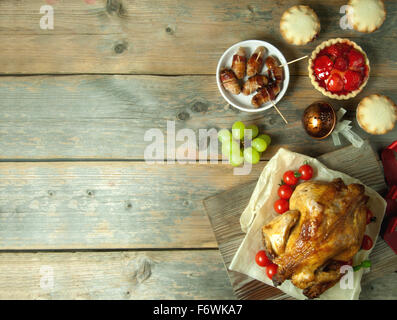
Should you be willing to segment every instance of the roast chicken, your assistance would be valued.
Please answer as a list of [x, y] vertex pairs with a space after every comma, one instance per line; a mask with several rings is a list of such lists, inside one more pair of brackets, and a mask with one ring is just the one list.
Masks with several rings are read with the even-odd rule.
[[340, 178], [330, 182], [308, 181], [297, 186], [290, 199], [290, 210], [279, 216], [262, 228], [265, 249], [268, 256], [278, 267], [277, 273], [273, 277], [273, 282], [276, 287], [288, 279], [297, 287], [303, 289], [303, 294], [309, 298], [315, 298], [337, 283], [343, 275], [340, 271], [340, 267], [350, 260], [360, 249], [366, 226], [366, 205], [368, 198], [365, 194], [365, 186], [358, 184], [351, 184], [346, 186]]

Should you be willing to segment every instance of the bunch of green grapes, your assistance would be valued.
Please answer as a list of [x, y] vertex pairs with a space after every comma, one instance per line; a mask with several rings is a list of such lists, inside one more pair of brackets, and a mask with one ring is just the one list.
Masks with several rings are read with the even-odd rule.
[[[233, 124], [231, 133], [228, 129], [223, 129], [219, 131], [218, 136], [219, 141], [222, 143], [222, 154], [229, 159], [230, 163], [234, 166], [240, 166], [245, 161], [252, 164], [258, 163], [262, 152], [264, 152], [271, 143], [270, 135], [262, 134], [258, 136], [259, 130], [256, 125], [250, 125], [246, 127], [241, 121], [238, 121]], [[244, 138], [248, 133], [251, 129], [251, 142], [249, 146], [244, 149], [243, 144]]]

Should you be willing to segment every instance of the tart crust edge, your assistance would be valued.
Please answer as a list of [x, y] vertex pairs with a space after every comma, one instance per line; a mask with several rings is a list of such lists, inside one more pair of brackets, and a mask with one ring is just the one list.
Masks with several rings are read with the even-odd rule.
[[[308, 71], [311, 82], [314, 87], [324, 95], [330, 98], [340, 100], [346, 100], [354, 97], [361, 92], [366, 85], [368, 81], [370, 74], [370, 66], [368, 58], [366, 54], [362, 48], [354, 42], [348, 39], [336, 38], [325, 41], [316, 47], [312, 53], [309, 59], [308, 67]], [[357, 50], [362, 53], [365, 59], [365, 62], [368, 68], [368, 73], [364, 82], [360, 86], [359, 88], [353, 91], [346, 95], [339, 95], [332, 93], [320, 86], [315, 77], [313, 68], [315, 59], [321, 50], [334, 44], [340, 43], [342, 42], [347, 43]]]
[[[301, 46], [299, 45], [304, 45], [313, 41], [317, 38], [321, 30], [321, 26], [320, 21], [317, 15], [314, 10], [310, 7], [306, 5], [295, 5], [286, 10], [282, 15], [280, 20], [280, 24], [279, 28], [283, 38], [285, 39], [287, 43], [294, 45]], [[297, 8], [303, 7], [313, 16], [316, 22], [315, 33], [309, 40], [303, 40], [301, 37], [299, 41], [298, 41], [292, 36], [287, 34], [286, 28], [282, 26], [285, 22], [287, 16], [291, 14], [291, 9], [296, 8], [294, 7], [299, 7]]]
[[[378, 94], [371, 94], [371, 95], [364, 97], [359, 103], [357, 107], [356, 115], [357, 121], [360, 127], [365, 131], [370, 134], [377, 135], [382, 135], [387, 133], [393, 130], [394, 129], [397, 117], [397, 106], [392, 99], [387, 96]], [[370, 101], [374, 96], [381, 97], [385, 98], [394, 108], [395, 114], [395, 120], [391, 126], [390, 127], [386, 127], [382, 130], [370, 130], [363, 122], [363, 116], [361, 115], [360, 108], [361, 107], [369, 100]]]
[[[370, 26], [366, 25], [368, 26], [365, 28], [360, 28], [358, 23], [353, 21], [353, 19], [351, 19], [351, 22], [354, 30], [359, 31], [357, 32], [368, 33], [366, 34], [372, 33], [379, 29], [382, 26], [386, 19], [387, 13], [383, 0], [380, 0], [380, 1], [382, 5], [383, 13], [384, 13], [382, 21], [378, 24], [373, 24]], [[348, 5], [348, 6], [353, 7], [352, 5], [352, 1], [354, 0], [349, 0]], [[349, 9], [347, 9], [347, 13], [349, 13]]]

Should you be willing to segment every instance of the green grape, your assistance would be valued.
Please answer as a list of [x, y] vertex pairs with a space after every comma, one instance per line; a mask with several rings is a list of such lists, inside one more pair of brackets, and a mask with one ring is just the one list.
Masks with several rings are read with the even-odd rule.
[[241, 150], [240, 149], [240, 144], [237, 142], [233, 140], [231, 140], [227, 142], [222, 144], [222, 154], [229, 159], [231, 159], [232, 155], [235, 154], [239, 155]]
[[221, 143], [224, 143], [230, 141], [232, 137], [230, 131], [227, 129], [221, 129], [218, 133], [218, 138]]
[[243, 153], [241, 150], [240, 153], [232, 153], [230, 160], [230, 163], [231, 165], [236, 167], [241, 165], [244, 161]]
[[268, 147], [271, 143], [271, 137], [269, 135], [265, 134], [260, 134], [258, 138], [260, 138], [264, 140], [266, 143]]
[[232, 127], [232, 136], [237, 140], [241, 140], [244, 138], [244, 134], [245, 124], [240, 121], [238, 121], [234, 123]]
[[232, 139], [231, 148], [231, 156], [234, 155], [238, 155], [243, 156], [243, 155], [242, 151], [240, 147], [240, 143], [233, 140]]
[[258, 152], [262, 152], [266, 150], [267, 149], [267, 145], [266, 141], [261, 138], [257, 138], [253, 140], [251, 146], [257, 150]]
[[244, 149], [244, 159], [249, 163], [255, 164], [259, 162], [260, 158], [260, 155], [258, 151], [251, 147]]
[[222, 144], [221, 151], [222, 149], [222, 155], [228, 158], [229, 158], [231, 149], [231, 140], [230, 142], [226, 142]]
[[256, 125], [252, 124], [253, 125], [249, 125], [245, 128], [247, 129], [251, 129], [252, 131], [252, 136], [251, 138], [253, 139], [258, 135], [259, 131], [258, 127]]

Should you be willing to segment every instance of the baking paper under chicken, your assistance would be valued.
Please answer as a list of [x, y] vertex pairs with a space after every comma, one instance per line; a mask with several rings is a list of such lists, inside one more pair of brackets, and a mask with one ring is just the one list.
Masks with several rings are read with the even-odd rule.
[[[273, 158], [268, 163], [261, 174], [247, 207], [241, 216], [240, 221], [242, 230], [247, 233], [242, 243], [236, 253], [230, 265], [229, 269], [235, 271], [240, 272], [269, 285], [273, 285], [272, 281], [266, 275], [265, 268], [258, 266], [255, 262], [255, 256], [258, 251], [263, 249], [262, 234], [262, 227], [276, 217], [279, 216], [273, 209], [273, 204], [278, 198], [277, 192], [278, 186], [282, 178], [283, 173], [288, 170], [298, 169], [305, 161], [313, 167], [315, 171], [313, 180], [324, 181], [331, 181], [337, 178], [341, 178], [346, 185], [354, 183], [358, 183], [363, 184], [359, 180], [351, 177], [343, 173], [328, 169], [316, 159], [281, 148]], [[375, 222], [367, 225], [365, 233], [371, 237], [375, 244], [377, 238], [386, 208], [386, 202], [378, 193], [365, 185], [365, 192], [369, 197], [367, 205], [377, 219]], [[342, 299], [351, 300], [358, 299], [361, 289], [360, 284], [363, 272], [368, 272], [368, 269], [360, 269], [354, 273], [353, 289], [341, 288], [340, 283], [338, 283], [320, 295], [319, 299]], [[287, 279], [282, 285], [277, 288], [297, 299], [308, 299], [302, 294], [302, 290], [296, 287]], [[361, 250], [354, 256], [353, 265], [357, 265], [367, 259], [372, 249], [370, 250]]]

